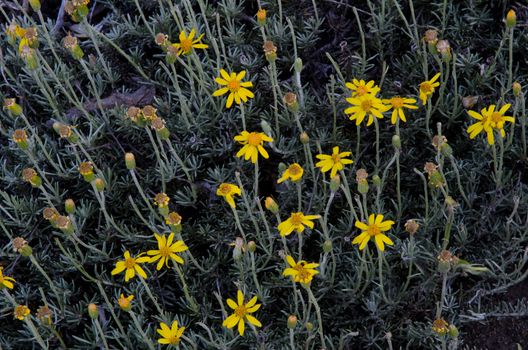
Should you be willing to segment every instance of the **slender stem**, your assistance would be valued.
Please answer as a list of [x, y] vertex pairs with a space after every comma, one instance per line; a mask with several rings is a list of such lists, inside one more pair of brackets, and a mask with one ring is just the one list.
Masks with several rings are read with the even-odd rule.
[[58, 303], [59, 303], [61, 310], [61, 312], [64, 312], [64, 305], [61, 297], [53, 282], [49, 276], [41, 266], [33, 254], [31, 255], [30, 256], [30, 260], [32, 263], [39, 271], [44, 277], [47, 281], [56, 298]]
[[259, 175], [259, 169], [258, 158], [257, 160], [254, 164], [255, 182], [254, 180], [254, 196], [257, 201], [258, 199]]
[[390, 302], [387, 297], [385, 293], [384, 287], [383, 276], [383, 253], [382, 251], [378, 249], [378, 265], [379, 279], [379, 283], [381, 292], [383, 299], [386, 303], [390, 304]]
[[302, 185], [301, 180], [297, 180], [299, 181], [296, 181], [297, 194], [298, 200], [298, 211], [301, 212], [302, 210]]
[[380, 135], [379, 124], [376, 117], [372, 116], [372, 118], [374, 118], [375, 129], [376, 137], [376, 141], [375, 145], [376, 151], [376, 158], [375, 173], [377, 174], [379, 173], [380, 165]]
[[182, 270], [181, 269], [179, 265], [175, 264], [174, 265], [174, 269], [177, 273], [180, 279], [184, 293], [185, 297], [190, 305], [192, 310], [195, 312], [199, 312], [199, 307], [196, 302], [196, 301], [191, 295]]
[[312, 304], [313, 304], [316, 310], [316, 313], [318, 321], [318, 332], [320, 336], [320, 339], [322, 348], [325, 348], [325, 341], [324, 337], [323, 324], [321, 315], [321, 311], [318, 303], [311, 289], [310, 285], [306, 285], [305, 288], [307, 291]]
[[104, 345], [104, 348], [108, 350], [109, 350], [108, 344], [102, 328], [98, 319], [94, 319], [93, 321]]
[[146, 343], [149, 349], [150, 350], [155, 350], [155, 347], [151, 340], [151, 338], [144, 332], [143, 328], [139, 322], [138, 318], [137, 317], [134, 312], [130, 311], [129, 313], [137, 330], [138, 330], [142, 337], [142, 338]]
[[245, 109], [243, 103], [242, 103], [239, 105], [240, 109], [242, 122], [242, 126], [243, 130], [247, 130], [246, 127], [246, 126]]
[[140, 280], [144, 287], [149, 297], [155, 305], [156, 308], [160, 316], [163, 316], [163, 311], [159, 304], [157, 300], [153, 295], [150, 288], [143, 277], [140, 275], [138, 275]]

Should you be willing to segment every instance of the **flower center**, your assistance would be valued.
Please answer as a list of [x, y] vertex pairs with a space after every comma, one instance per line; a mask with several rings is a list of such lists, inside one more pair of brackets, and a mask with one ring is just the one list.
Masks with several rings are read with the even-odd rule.
[[498, 112], [493, 112], [490, 118], [491, 121], [495, 123], [498, 123], [502, 121], [502, 114], [501, 114]]
[[293, 214], [292, 214], [290, 219], [292, 224], [293, 225], [297, 226], [302, 224], [303, 217], [302, 213], [295, 213]]
[[240, 305], [234, 310], [234, 314], [239, 317], [241, 318], [245, 316], [246, 312], [246, 306], [244, 305]]
[[167, 338], [170, 344], [173, 345], [178, 344], [180, 340], [177, 336], [172, 335], [168, 338]]
[[159, 249], [159, 254], [164, 257], [169, 257], [171, 253], [171, 252], [168, 246], [164, 246]]
[[306, 269], [300, 264], [299, 264], [293, 269], [297, 270], [298, 274], [300, 280], [305, 281], [308, 279], [309, 279], [310, 275], [309, 271]]
[[192, 47], [192, 40], [190, 40], [186, 38], [187, 39], [181, 40], [180, 44], [182, 49], [185, 53], [189, 53], [191, 51]]
[[[258, 146], [262, 144], [262, 137], [258, 133], [252, 132], [248, 137], [248, 143], [253, 146]], [[237, 83], [238, 85], [238, 82]]]
[[381, 233], [381, 231], [377, 225], [370, 225], [367, 231], [370, 236], [375, 236]]
[[240, 82], [236, 80], [232, 80], [228, 82], [227, 86], [231, 92], [237, 92], [240, 88]]
[[290, 165], [289, 171], [291, 175], [297, 175], [301, 173], [301, 169], [300, 166], [296, 165], [292, 165], [291, 167]]
[[402, 98], [398, 97], [394, 97], [391, 99], [391, 103], [394, 108], [399, 108], [403, 107], [404, 101]]
[[432, 88], [431, 84], [427, 82], [424, 82], [420, 84], [420, 88], [424, 93], [428, 93], [432, 92]]
[[224, 184], [220, 185], [220, 187], [219, 192], [223, 195], [228, 195], [231, 191], [231, 190], [230, 186], [226, 184]]
[[369, 100], [365, 100], [361, 102], [361, 107], [365, 112], [369, 112], [372, 107], [372, 102], [369, 98]]
[[128, 270], [129, 269], [134, 267], [136, 263], [135, 259], [131, 257], [132, 258], [127, 258], [125, 261], [125, 266]]
[[340, 155], [338, 154], [332, 154], [332, 159], [334, 163], [340, 163], [341, 159]]
[[365, 86], [359, 86], [356, 91], [356, 93], [358, 96], [362, 96], [366, 94], [367, 92], [367, 90]]

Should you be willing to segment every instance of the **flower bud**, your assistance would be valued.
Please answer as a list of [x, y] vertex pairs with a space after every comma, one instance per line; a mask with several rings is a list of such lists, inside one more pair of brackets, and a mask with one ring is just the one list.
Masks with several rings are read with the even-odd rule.
[[269, 41], [265, 41], [263, 48], [266, 60], [271, 63], [275, 61], [277, 57], [277, 48], [274, 44], [273, 42], [268, 40]]
[[376, 187], [379, 187], [381, 184], [381, 179], [378, 175], [374, 175], [372, 178], [373, 185]]
[[328, 239], [329, 240], [325, 240], [325, 242], [323, 244], [323, 251], [324, 253], [328, 253], [332, 251], [333, 245], [332, 241]]
[[249, 241], [247, 245], [248, 250], [252, 253], [254, 253], [256, 251], [257, 247], [256, 242], [254, 241]]
[[60, 215], [57, 218], [56, 223], [56, 227], [58, 228], [64, 233], [68, 235], [73, 234], [74, 231], [72, 223], [69, 217]]
[[419, 230], [420, 226], [418, 222], [412, 219], [409, 220], [408, 219], [404, 226], [406, 232], [410, 234], [410, 235], [414, 235]]
[[306, 132], [302, 132], [300, 135], [300, 140], [302, 144], [308, 144], [310, 140], [309, 136]]
[[16, 99], [14, 98], [8, 98], [4, 100], [3, 108], [8, 110], [11, 115], [15, 117], [20, 116], [23, 112], [22, 107], [18, 104], [16, 103]]
[[450, 271], [451, 267], [456, 265], [458, 262], [458, 258], [454, 256], [453, 256], [451, 252], [447, 250], [442, 250], [444, 251], [441, 251], [437, 258], [438, 262], [438, 271], [442, 273], [446, 273]]
[[182, 217], [176, 212], [169, 212], [165, 219], [166, 220], [166, 224], [170, 227], [173, 232], [178, 233], [182, 230], [181, 226]]
[[290, 329], [294, 329], [296, 327], [298, 320], [296, 316], [294, 315], [290, 315], [287, 320], [287, 327]]
[[279, 207], [275, 200], [274, 199], [270, 197], [266, 197], [265, 200], [265, 208], [271, 212], [271, 213], [276, 214], [279, 212]]
[[286, 106], [291, 112], [295, 112], [299, 109], [299, 105], [298, 103], [296, 94], [292, 92], [288, 92], [284, 95], [283, 100], [283, 101]]
[[240, 237], [238, 237], [234, 240], [236, 241], [230, 245], [234, 246], [233, 251], [233, 259], [236, 261], [240, 260], [242, 257], [245, 250], [245, 247], [243, 239]]
[[335, 176], [331, 178], [330, 185], [330, 190], [333, 192], [337, 192], [341, 184], [340, 176], [341, 175], [337, 174]]
[[448, 323], [443, 319], [437, 319], [433, 321], [432, 328], [433, 332], [434, 332], [439, 335], [444, 335], [449, 331], [448, 327]]
[[258, 24], [261, 26], [264, 26], [266, 23], [267, 14], [265, 9], [260, 8], [257, 13], [256, 15]]
[[452, 324], [448, 326], [449, 330], [448, 333], [450, 337], [455, 338], [457, 338], [459, 334], [458, 328], [454, 325]]
[[437, 52], [436, 45], [438, 41], [438, 33], [435, 29], [430, 29], [425, 32], [423, 40], [425, 41], [428, 47], [429, 52], [432, 54], [436, 54]]
[[36, 316], [40, 323], [45, 326], [51, 326], [53, 323], [52, 316], [53, 318], [53, 313], [50, 308], [46, 305], [44, 305], [37, 310], [37, 312]]
[[452, 56], [451, 49], [449, 42], [446, 40], [439, 40], [437, 44], [436, 45], [437, 50], [441, 55], [443, 61], [447, 63], [450, 62]]
[[309, 322], [308, 321], [305, 325], [306, 329], [310, 332], [312, 331], [314, 327], [313, 323]]
[[28, 257], [32, 255], [32, 248], [29, 246], [27, 241], [21, 237], [17, 237], [13, 239], [12, 243], [13, 247], [13, 250], [18, 253], [24, 257]]
[[260, 124], [263, 131], [266, 135], [272, 135], [272, 131], [271, 127], [267, 121], [265, 120], [261, 120]]
[[74, 199], [67, 199], [65, 202], [65, 211], [69, 214], [74, 214], [76, 209], [76, 206], [74, 201], [72, 200]]
[[437, 170], [436, 170], [432, 172], [429, 177], [429, 184], [433, 187], [438, 188], [443, 186], [444, 185], [444, 181], [443, 177], [439, 171]]
[[167, 35], [163, 33], [158, 33], [155, 37], [155, 43], [160, 46], [165, 50], [166, 50], [171, 43], [170, 42]]
[[302, 71], [303, 67], [303, 62], [301, 58], [297, 57], [294, 62], [294, 69], [296, 73], [300, 73]]
[[512, 9], [510, 9], [507, 14], [506, 17], [506, 27], [510, 29], [516, 26], [517, 21], [517, 17], [515, 11]]
[[97, 191], [101, 192], [104, 191], [105, 187], [105, 182], [104, 180], [100, 178], [96, 178], [94, 182], [95, 187]]
[[522, 90], [521, 84], [519, 82], [515, 82], [512, 84], [512, 88], [514, 96], [519, 97], [521, 93], [521, 88]]
[[441, 154], [445, 156], [446, 157], [451, 157], [453, 153], [453, 151], [451, 147], [448, 143], [444, 143], [440, 148]]
[[90, 162], [81, 162], [78, 169], [80, 174], [81, 174], [86, 182], [90, 182], [94, 180], [95, 179], [94, 168], [92, 163]]
[[400, 149], [401, 147], [401, 140], [399, 136], [397, 135], [393, 135], [392, 140], [392, 144], [395, 148]]
[[133, 153], [126, 153], [125, 156], [125, 163], [128, 170], [132, 170], [135, 169], [136, 165], [135, 157]]
[[29, 182], [32, 186], [36, 188], [41, 186], [42, 184], [42, 180], [35, 170], [32, 168], [24, 168], [22, 172], [22, 177], [24, 181]]
[[94, 303], [90, 303], [88, 306], [88, 313], [90, 317], [90, 318], [94, 319], [98, 319], [97, 318], [99, 314], [98, 307]]
[[25, 130], [23, 129], [16, 129], [13, 133], [12, 138], [15, 143], [23, 150], [28, 150], [29, 146], [27, 135]]
[[363, 179], [358, 182], [358, 192], [362, 194], [367, 194], [369, 190], [369, 188], [368, 181], [365, 179]]
[[478, 101], [479, 100], [479, 96], [466, 96], [462, 98], [462, 103], [463, 107], [467, 109], [471, 109]]

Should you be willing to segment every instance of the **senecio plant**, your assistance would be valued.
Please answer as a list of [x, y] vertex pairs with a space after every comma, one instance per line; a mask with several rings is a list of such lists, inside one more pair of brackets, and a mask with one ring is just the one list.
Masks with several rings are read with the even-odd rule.
[[491, 332], [474, 330], [504, 317], [528, 316], [525, 299], [503, 298], [527, 277], [528, 205], [525, 92], [527, 43], [526, 7], [478, 0], [453, 2], [392, 0], [370, 1], [118, 0], [96, 1], [6, 0], [1, 3], [0, 110], [0, 349], [397, 349], [431, 349], [484, 348]]

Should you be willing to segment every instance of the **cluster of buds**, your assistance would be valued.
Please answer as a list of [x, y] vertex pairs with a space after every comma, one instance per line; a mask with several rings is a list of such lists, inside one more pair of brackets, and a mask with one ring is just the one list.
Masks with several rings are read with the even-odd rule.
[[299, 108], [299, 104], [297, 100], [297, 96], [295, 93], [291, 92], [288, 92], [284, 95], [283, 100], [283, 101], [287, 108], [292, 112], [297, 112]]
[[439, 40], [437, 31], [433, 29], [428, 29], [424, 34], [423, 40], [427, 45], [428, 49], [430, 53], [435, 55], [440, 54], [444, 62], [450, 62], [452, 56], [452, 52], [451, 47], [449, 41], [445, 40]]
[[431, 328], [433, 332], [440, 336], [443, 336], [448, 335], [453, 338], [457, 338], [459, 334], [458, 328], [454, 325], [450, 324], [442, 318], [438, 318], [433, 321], [432, 326]]
[[435, 164], [431, 162], [427, 162], [424, 167], [425, 172], [428, 174], [429, 182], [429, 183], [432, 187], [437, 188], [442, 187], [445, 183], [444, 179], [442, 175], [438, 169], [438, 165]]
[[155, 38], [155, 41], [157, 45], [161, 47], [161, 48], [166, 54], [166, 58], [165, 56], [166, 62], [170, 65], [171, 65], [175, 63], [179, 55], [181, 49], [170, 41], [168, 35], [167, 35], [163, 33], [158, 33]]
[[28, 139], [26, 131], [23, 129], [17, 129], [13, 132], [12, 136], [12, 140], [18, 145], [20, 149], [25, 150], [27, 150], [29, 147]]
[[442, 153], [443, 156], [449, 157], [451, 156], [453, 152], [451, 147], [448, 143], [446, 137], [442, 135], [435, 135], [433, 138], [432, 143], [433, 147], [438, 151]]
[[28, 244], [28, 242], [23, 238], [21, 237], [17, 237], [13, 239], [12, 243], [14, 252], [15, 252], [25, 257], [28, 257], [32, 255], [32, 249]]
[[277, 55], [277, 48], [273, 42], [269, 40], [268, 40], [264, 42], [263, 48], [266, 60], [271, 63], [276, 61]]
[[31, 184], [32, 186], [36, 188], [41, 186], [42, 184], [42, 180], [41, 178], [33, 168], [24, 168], [22, 172], [22, 179], [27, 182]]
[[141, 127], [151, 126], [151, 128], [155, 130], [159, 137], [164, 140], [169, 139], [170, 133], [166, 126], [165, 120], [157, 115], [157, 109], [150, 105], [147, 105], [142, 108], [132, 106], [128, 108], [126, 115], [132, 122]]
[[72, 143], [76, 143], [79, 139], [79, 136], [73, 131], [74, 127], [74, 126], [69, 125], [57, 122], [56, 122], [54, 123], [53, 124], [53, 128], [58, 135], [62, 138], [67, 140]]
[[44, 219], [48, 221], [53, 227], [57, 227], [57, 219], [58, 219], [60, 215], [58, 211], [53, 207], [46, 207], [43, 211], [43, 215]]
[[438, 256], [437, 258], [438, 262], [438, 271], [442, 273], [444, 273], [449, 272], [449, 271], [457, 266], [459, 262], [459, 258], [451, 253], [450, 251], [446, 250], [442, 250]]
[[22, 115], [23, 111], [21, 106], [17, 103], [15, 98], [6, 98], [3, 104], [3, 108], [7, 110], [12, 116], [17, 117], [21, 115]]
[[169, 211], [168, 204], [169, 206], [170, 199], [167, 194], [163, 193], [165, 192], [161, 192], [157, 194], [156, 194], [154, 198], [154, 204], [158, 207], [158, 211], [163, 217], [167, 217], [169, 213]]
[[[48, 221], [52, 226], [52, 227], [60, 229], [64, 233], [68, 235], [72, 234], [74, 232], [74, 228], [71, 220], [69, 216], [65, 216], [60, 214], [54, 207], [46, 207], [43, 211], [43, 215], [44, 219]], [[65, 204], [66, 209], [68, 213], [72, 212], [71, 203], [68, 205], [68, 201], [74, 202], [71, 200], [67, 200]], [[73, 211], [75, 210], [75, 206], [73, 203]]]
[[237, 237], [234, 242], [229, 244], [230, 246], [234, 247], [233, 250], [233, 259], [236, 261], [240, 260], [245, 253], [248, 252], [254, 253], [256, 251], [257, 247], [256, 243], [253, 241], [249, 241], [246, 245], [243, 238], [241, 237]]
[[75, 60], [79, 60], [83, 58], [84, 57], [84, 53], [82, 49], [80, 47], [78, 43], [78, 39], [69, 33], [63, 40], [63, 46], [70, 52], [72, 56]]
[[182, 228], [181, 226], [182, 218], [179, 213], [172, 211], [174, 212], [169, 212], [167, 216], [165, 218], [166, 224], [170, 227], [172, 232], [179, 233], [181, 232]]
[[366, 170], [364, 169], [358, 169], [356, 172], [356, 180], [358, 187], [358, 192], [362, 194], [364, 194], [368, 193], [369, 187], [367, 177], [368, 179], [368, 174]]
[[420, 227], [419, 223], [415, 220], [414, 219], [410, 219], [409, 221], [408, 219], [404, 226], [406, 232], [410, 234], [411, 235], [413, 235], [417, 233]]
[[66, 2], [64, 9], [66, 13], [68, 13], [71, 17], [73, 21], [78, 22], [82, 22], [83, 18], [87, 16], [89, 12], [88, 5], [90, 1], [91, 0], [71, 0]]
[[53, 323], [53, 313], [51, 309], [46, 305], [45, 305], [38, 308], [36, 316], [40, 323], [45, 326], [51, 326]]

